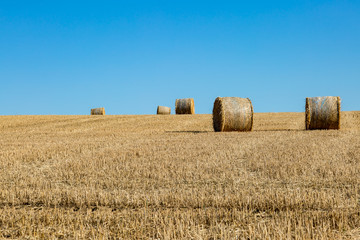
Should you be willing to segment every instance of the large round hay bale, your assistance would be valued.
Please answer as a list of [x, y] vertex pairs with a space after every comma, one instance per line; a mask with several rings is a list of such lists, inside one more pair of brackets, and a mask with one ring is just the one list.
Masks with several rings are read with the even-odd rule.
[[323, 129], [340, 129], [340, 113], [341, 101], [340, 97], [324, 96], [326, 97], [318, 97], [306, 98], [305, 115], [306, 130]]
[[194, 103], [194, 99], [192, 98], [186, 98], [184, 99], [176, 99], [175, 106], [175, 113], [178, 114], [195, 114]]
[[249, 98], [229, 97], [219, 97], [215, 99], [213, 110], [213, 127], [216, 132], [233, 131], [251, 131], [253, 126], [253, 107], [251, 102]]
[[171, 108], [169, 107], [162, 106], [158, 106], [157, 109], [157, 114], [167, 115], [171, 114]]
[[105, 109], [103, 108], [93, 108], [95, 109], [91, 109], [91, 115], [105, 115]]

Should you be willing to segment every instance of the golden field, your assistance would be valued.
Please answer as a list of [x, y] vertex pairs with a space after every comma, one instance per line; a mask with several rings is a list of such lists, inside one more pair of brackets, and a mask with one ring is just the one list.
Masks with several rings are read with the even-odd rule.
[[305, 131], [305, 113], [255, 113], [253, 132], [214, 133], [211, 115], [83, 116], [0, 116], [0, 238], [21, 239], [227, 239], [360, 239], [360, 112], [342, 112], [341, 130]]

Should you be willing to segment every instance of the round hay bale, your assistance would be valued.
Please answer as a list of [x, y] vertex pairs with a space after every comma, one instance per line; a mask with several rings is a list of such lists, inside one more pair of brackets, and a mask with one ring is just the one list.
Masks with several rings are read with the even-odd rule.
[[93, 108], [95, 109], [91, 109], [91, 115], [105, 115], [105, 109], [103, 108]]
[[234, 131], [251, 131], [253, 126], [253, 107], [251, 102], [249, 98], [229, 97], [217, 97], [215, 100], [213, 110], [213, 125], [215, 132]]
[[326, 96], [324, 97], [318, 97], [306, 98], [305, 115], [306, 130], [323, 129], [340, 129], [340, 113], [341, 101], [340, 97]]
[[192, 98], [186, 98], [184, 99], [176, 99], [175, 106], [175, 110], [176, 114], [195, 114], [194, 103], [194, 99]]
[[166, 115], [172, 114], [171, 113], [171, 108], [169, 107], [162, 106], [158, 106], [157, 109], [157, 114]]

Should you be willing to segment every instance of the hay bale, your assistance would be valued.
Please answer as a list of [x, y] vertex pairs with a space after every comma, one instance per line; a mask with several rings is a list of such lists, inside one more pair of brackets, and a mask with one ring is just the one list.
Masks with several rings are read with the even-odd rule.
[[195, 114], [194, 103], [194, 99], [192, 98], [186, 98], [184, 99], [176, 99], [175, 106], [175, 113], [178, 114]]
[[91, 115], [105, 115], [105, 109], [103, 108], [94, 108], [96, 109], [91, 109]]
[[229, 97], [217, 97], [214, 103], [213, 112], [213, 127], [216, 132], [233, 131], [251, 131], [253, 126], [253, 107], [251, 102], [249, 98]]
[[306, 130], [323, 129], [340, 129], [340, 113], [341, 101], [340, 97], [324, 96], [326, 97], [318, 97], [306, 98], [305, 115]]
[[171, 114], [171, 108], [169, 107], [162, 106], [158, 106], [157, 109], [157, 114], [167, 115]]

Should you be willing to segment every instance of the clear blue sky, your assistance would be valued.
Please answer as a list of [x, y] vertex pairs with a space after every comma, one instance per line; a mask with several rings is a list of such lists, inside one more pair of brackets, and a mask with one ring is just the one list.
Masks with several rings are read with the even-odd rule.
[[92, 107], [105, 107], [107, 114], [155, 114], [157, 105], [170, 106], [174, 112], [175, 98], [194, 97], [196, 113], [211, 113], [214, 100], [219, 96], [249, 97], [253, 103], [255, 112], [300, 112], [304, 110], [305, 97], [320, 96], [342, 96], [342, 110], [360, 110], [360, 1], [269, 0], [247, 1], [176, 0], [81, 1], [55, 0], [48, 1], [0, 0], [0, 115], [35, 114], [89, 114]]

